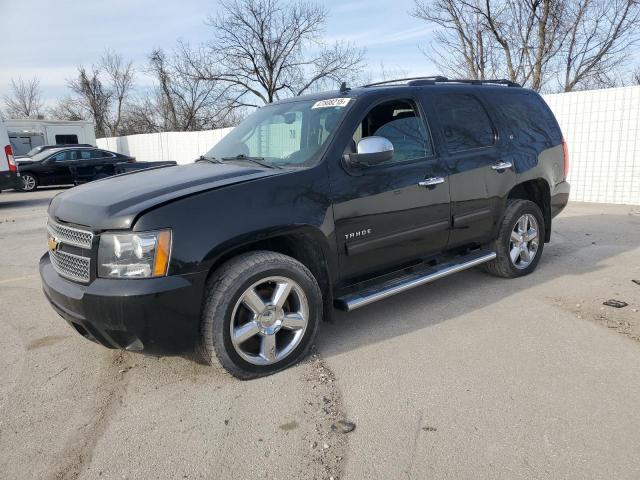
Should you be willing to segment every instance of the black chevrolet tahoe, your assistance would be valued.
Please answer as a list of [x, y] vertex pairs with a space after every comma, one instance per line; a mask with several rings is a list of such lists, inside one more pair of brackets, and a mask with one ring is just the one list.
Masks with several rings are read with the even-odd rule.
[[245, 379], [270, 374], [298, 362], [310, 350], [322, 319], [330, 317], [333, 308], [350, 311], [450, 274], [481, 265], [490, 273], [507, 279], [527, 275], [535, 269], [551, 234], [552, 219], [566, 206], [569, 194], [567, 149], [554, 115], [538, 94], [507, 81], [473, 81], [426, 77], [383, 83], [284, 100], [256, 110], [195, 163], [125, 174], [71, 189], [55, 197], [49, 206], [48, 251], [39, 261], [44, 292], [54, 309], [81, 335], [104, 346], [159, 355], [197, 353], [208, 363], [221, 365], [233, 375]]

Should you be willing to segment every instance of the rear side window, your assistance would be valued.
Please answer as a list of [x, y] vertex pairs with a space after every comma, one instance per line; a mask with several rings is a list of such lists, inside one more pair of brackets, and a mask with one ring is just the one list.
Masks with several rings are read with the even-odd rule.
[[484, 108], [477, 98], [469, 94], [447, 93], [434, 95], [434, 104], [441, 124], [447, 147], [450, 152], [458, 152], [471, 149], [492, 146], [495, 142], [495, 133], [490, 119]]
[[540, 141], [550, 146], [559, 144], [562, 140], [562, 135], [551, 111], [541, 98], [531, 93], [505, 93], [496, 99], [494, 108], [500, 113], [504, 121], [517, 137], [527, 142]]

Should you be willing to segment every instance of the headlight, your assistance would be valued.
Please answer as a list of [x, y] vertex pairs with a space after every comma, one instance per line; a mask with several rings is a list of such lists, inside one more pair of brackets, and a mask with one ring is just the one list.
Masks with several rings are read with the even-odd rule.
[[98, 276], [105, 278], [144, 278], [165, 276], [167, 272], [171, 248], [171, 230], [162, 230], [164, 231], [123, 234], [101, 234], [98, 255]]

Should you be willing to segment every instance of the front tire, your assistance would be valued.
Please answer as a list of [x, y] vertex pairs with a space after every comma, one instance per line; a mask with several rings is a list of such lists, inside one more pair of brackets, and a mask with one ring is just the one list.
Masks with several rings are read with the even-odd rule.
[[37, 178], [31, 174], [27, 173], [25, 174], [21, 174], [21, 179], [22, 183], [21, 190], [26, 192], [30, 192], [36, 190], [38, 185]]
[[321, 291], [315, 278], [305, 266], [293, 258], [275, 252], [259, 251], [240, 255], [221, 266], [212, 276], [207, 284], [202, 315], [200, 355], [207, 364], [220, 365], [235, 377], [242, 379], [249, 379], [269, 375], [295, 364], [305, 356], [314, 341], [322, 316], [323, 303]]
[[505, 278], [514, 278], [526, 275], [534, 271], [543, 253], [545, 234], [545, 225], [542, 213], [538, 205], [531, 201], [519, 199], [509, 199], [498, 236], [488, 247], [497, 253], [497, 258], [485, 265], [485, 270], [493, 275]]

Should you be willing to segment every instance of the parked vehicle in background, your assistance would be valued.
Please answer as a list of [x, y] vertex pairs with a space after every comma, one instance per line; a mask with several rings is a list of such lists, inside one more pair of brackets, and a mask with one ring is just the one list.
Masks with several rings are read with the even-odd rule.
[[57, 144], [55, 145], [44, 145], [35, 147], [25, 154], [26, 155], [16, 157], [18, 160], [22, 158], [32, 157], [34, 155], [53, 148], [61, 148], [73, 146], [80, 147], [89, 147], [93, 149], [94, 145], [88, 144], [76, 144], [78, 145], [70, 144]]
[[22, 183], [21, 190], [26, 191], [33, 191], [39, 186], [76, 185], [111, 176], [117, 174], [119, 164], [135, 162], [135, 158], [93, 147], [77, 147], [62, 147], [46, 149], [32, 156], [16, 160]]
[[26, 119], [22, 120], [4, 120], [15, 158], [27, 155], [33, 148], [45, 145], [67, 145], [88, 144], [92, 146], [96, 146], [95, 130], [93, 122], [84, 120], [78, 121]]
[[14, 189], [19, 187], [20, 183], [18, 176], [18, 172], [6, 129], [3, 122], [0, 121], [0, 192], [3, 190]]
[[[567, 181], [568, 153], [557, 121], [539, 94], [508, 81], [449, 80], [440, 76], [401, 80], [288, 99], [260, 108], [240, 123], [196, 163], [121, 176], [64, 192], [53, 199], [48, 210], [49, 251], [39, 260], [43, 289], [54, 309], [81, 335], [104, 346], [160, 354], [197, 351], [206, 363], [220, 364], [239, 379], [271, 374], [301, 360], [312, 345], [321, 320], [337, 308], [350, 311], [480, 264], [491, 274], [509, 279], [533, 273], [551, 236], [552, 219], [567, 205], [570, 187]], [[389, 322], [403, 322], [400, 315]]]

